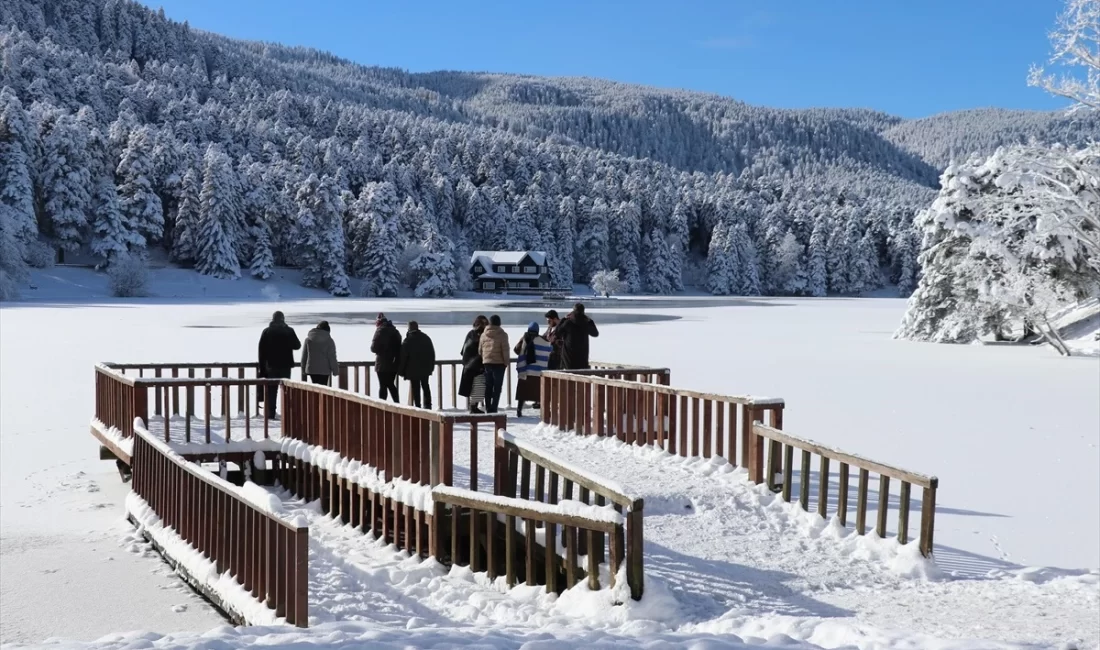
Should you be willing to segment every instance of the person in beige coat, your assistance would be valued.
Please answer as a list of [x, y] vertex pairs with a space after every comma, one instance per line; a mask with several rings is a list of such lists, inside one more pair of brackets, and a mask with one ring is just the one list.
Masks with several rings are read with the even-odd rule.
[[485, 375], [486, 389], [486, 413], [498, 413], [499, 402], [503, 384], [504, 376], [510, 360], [510, 348], [508, 335], [501, 327], [501, 320], [499, 315], [492, 315], [489, 323], [480, 337], [479, 348]]
[[336, 351], [336, 345], [330, 334], [330, 327], [328, 321], [321, 321], [314, 329], [310, 330], [305, 338], [301, 358], [301, 363], [303, 375], [308, 377], [314, 384], [330, 385], [331, 377], [339, 374], [339, 368]]

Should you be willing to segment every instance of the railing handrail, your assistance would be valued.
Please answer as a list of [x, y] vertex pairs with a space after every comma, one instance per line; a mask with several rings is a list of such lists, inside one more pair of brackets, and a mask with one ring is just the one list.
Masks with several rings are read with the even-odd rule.
[[131, 377], [117, 371], [115, 367], [108, 363], [101, 362], [95, 364], [95, 371], [99, 374], [109, 375], [111, 378], [133, 387], [135, 384], [136, 377]]
[[[439, 485], [432, 489], [432, 498], [434, 502], [476, 509], [482, 511], [515, 516], [520, 518], [536, 520], [559, 525], [570, 526], [611, 534], [617, 526], [624, 526], [625, 518], [614, 510], [607, 510], [607, 514], [596, 517], [570, 511], [559, 505], [470, 491], [466, 489]], [[587, 506], [588, 508], [605, 510], [596, 506]]]
[[278, 513], [272, 512], [261, 508], [245, 495], [240, 488], [217, 475], [188, 460], [173, 450], [170, 446], [150, 433], [141, 418], [136, 418], [134, 424], [134, 435], [157, 450], [161, 454], [178, 467], [219, 490], [226, 493], [247, 507], [261, 514], [267, 518], [295, 532], [309, 528], [287, 519]]
[[781, 398], [776, 398], [757, 396], [733, 396], [708, 393], [689, 389], [677, 388], [656, 384], [644, 384], [636, 382], [585, 375], [569, 371], [543, 371], [543, 376], [612, 387], [636, 389], [641, 389], [671, 396], [682, 396], [721, 402], [740, 404], [750, 406], [785, 406], [785, 401]]
[[631, 511], [644, 509], [644, 499], [627, 493], [623, 486], [612, 486], [607, 484], [607, 480], [579, 469], [570, 467], [567, 463], [542, 450], [538, 449], [503, 430], [498, 432], [497, 445], [515, 450], [518, 455], [582, 487], [592, 491]]
[[793, 436], [778, 429], [758, 422], [753, 422], [753, 434], [794, 447], [853, 466], [871, 471], [924, 488], [938, 488], [938, 477], [921, 474], [876, 461], [804, 438]]
[[281, 379], [280, 381], [287, 385], [303, 391], [326, 394], [343, 399], [347, 399], [396, 414], [410, 416], [442, 424], [447, 423], [492, 423], [501, 415], [492, 413], [477, 414], [463, 413], [459, 414], [442, 412], [404, 405], [357, 393], [349, 390], [291, 379]]

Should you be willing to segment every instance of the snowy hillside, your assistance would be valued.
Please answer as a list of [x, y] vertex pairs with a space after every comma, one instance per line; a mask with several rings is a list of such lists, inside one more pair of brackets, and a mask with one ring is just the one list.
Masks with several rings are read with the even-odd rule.
[[395, 295], [401, 288], [444, 296], [464, 287], [469, 250], [535, 248], [551, 252], [553, 283], [585, 282], [600, 269], [617, 269], [631, 292], [671, 293], [691, 284], [722, 295], [859, 293], [892, 283], [905, 295], [915, 287], [920, 239], [911, 226], [913, 214], [931, 201], [943, 156], [938, 146], [959, 153], [1029, 136], [1078, 142], [1100, 134], [1098, 120], [1034, 113], [1007, 120], [922, 121], [911, 123], [874, 111], [839, 109], [781, 110], [752, 106], [719, 96], [625, 85], [598, 80], [442, 72], [423, 74], [360, 66], [318, 51], [237, 41], [193, 30], [128, 0], [11, 0], [0, 5], [0, 173], [5, 180], [3, 264], [8, 283], [25, 276], [19, 259], [50, 255], [32, 243], [38, 235], [54, 247], [100, 257], [156, 248], [209, 276], [268, 275], [275, 264], [300, 267], [304, 284], [338, 294]]

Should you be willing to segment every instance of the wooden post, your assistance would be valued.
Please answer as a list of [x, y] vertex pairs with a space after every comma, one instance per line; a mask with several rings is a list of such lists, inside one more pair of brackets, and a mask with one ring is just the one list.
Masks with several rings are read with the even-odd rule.
[[905, 545], [908, 541], [908, 531], [910, 500], [910, 494], [911, 484], [907, 481], [902, 481], [900, 489], [899, 502], [899, 521], [897, 534], [899, 543]]
[[643, 555], [644, 551], [643, 523], [644, 503], [642, 499], [635, 500], [627, 517], [627, 545], [626, 549], [627, 577], [632, 599], [637, 601], [641, 599], [644, 589]]
[[879, 537], [885, 538], [886, 532], [888, 509], [889, 489], [890, 477], [885, 475], [880, 475], [880, 487], [876, 531]]
[[922, 496], [922, 508], [920, 539], [920, 552], [925, 557], [931, 557], [933, 553], [934, 533], [934, 523], [936, 503], [936, 494], [938, 487], [938, 478], [932, 477], [929, 487], [924, 488]]

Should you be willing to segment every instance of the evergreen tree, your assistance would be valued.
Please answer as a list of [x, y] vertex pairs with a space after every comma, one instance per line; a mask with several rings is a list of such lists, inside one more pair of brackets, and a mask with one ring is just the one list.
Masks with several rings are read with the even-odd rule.
[[825, 297], [827, 287], [827, 228], [826, 221], [823, 217], [819, 217], [815, 220], [809, 246], [807, 275], [808, 289], [809, 295], [816, 297]]
[[183, 176], [179, 193], [180, 197], [173, 234], [172, 258], [177, 262], [185, 264], [195, 263], [199, 247], [197, 243], [201, 219], [200, 212], [200, 194], [202, 186], [202, 177], [199, 172], [194, 169], [188, 169]]
[[138, 236], [133, 239], [133, 247], [143, 249], [149, 244], [159, 239], [163, 235], [164, 221], [160, 197], [153, 191], [152, 182], [153, 163], [152, 152], [152, 138], [150, 128], [142, 126], [131, 132], [116, 171], [116, 175], [121, 181], [118, 190], [121, 211], [125, 230]]
[[777, 273], [776, 280], [779, 290], [786, 294], [799, 295], [807, 289], [807, 279], [802, 260], [804, 252], [804, 248], [792, 231], [787, 231], [782, 240], [777, 255]]
[[738, 223], [731, 227], [728, 234], [728, 248], [734, 270], [731, 282], [731, 290], [735, 295], [750, 296], [760, 295], [759, 262], [756, 248], [744, 223]]
[[[344, 232], [342, 218], [345, 208], [337, 185], [332, 177], [312, 174], [299, 186], [296, 197], [299, 231], [305, 240], [301, 242], [301, 262], [303, 286], [322, 287], [337, 296], [345, 296], [350, 294], [345, 266]], [[393, 238], [389, 245], [393, 246]]]
[[202, 274], [220, 278], [233, 279], [240, 277], [240, 268], [233, 238], [234, 204], [230, 198], [235, 190], [231, 160], [219, 146], [210, 144], [203, 158], [203, 180], [199, 203], [199, 214], [195, 245], [196, 269]]
[[724, 221], [719, 221], [712, 231], [708, 251], [707, 264], [706, 287], [709, 292], [715, 295], [731, 295], [733, 286], [733, 268], [730, 254], [731, 250], [728, 228]]
[[7, 207], [7, 231], [9, 240], [8, 247], [17, 252], [8, 257], [8, 264], [13, 270], [22, 265], [25, 258], [27, 245], [37, 239], [38, 227], [34, 211], [34, 198], [29, 154], [27, 144], [31, 137], [25, 113], [18, 99], [10, 88], [5, 87], [0, 92], [0, 204]]
[[439, 233], [433, 225], [429, 225], [421, 244], [422, 251], [411, 262], [410, 269], [415, 278], [414, 295], [418, 297], [447, 297], [453, 295], [457, 287], [457, 280], [453, 255], [453, 246], [449, 239]]
[[668, 239], [669, 262], [668, 267], [668, 285], [672, 291], [684, 291], [683, 276], [683, 264], [688, 250], [689, 238], [689, 221], [687, 209], [684, 203], [680, 202], [675, 205], [670, 218], [670, 233]]
[[571, 287], [574, 281], [574, 235], [576, 231], [576, 212], [575, 203], [571, 197], [566, 196], [562, 198], [558, 205], [554, 236], [555, 244], [555, 251], [546, 251], [552, 256], [550, 262], [551, 282], [558, 287]]
[[667, 294], [672, 292], [672, 286], [670, 280], [672, 274], [670, 269], [671, 257], [667, 238], [661, 230], [653, 229], [643, 238], [643, 255], [645, 288], [650, 292], [657, 294]]
[[602, 198], [596, 198], [582, 224], [575, 244], [576, 256], [580, 266], [580, 276], [588, 279], [597, 272], [609, 268], [609, 241], [608, 206]]
[[85, 240], [88, 224], [86, 216], [91, 206], [91, 161], [89, 157], [89, 135], [85, 127], [72, 116], [61, 113], [42, 137], [43, 158], [40, 175], [45, 197], [45, 216], [49, 219], [50, 230], [54, 240], [61, 249], [73, 251], [78, 250]]
[[611, 226], [611, 238], [615, 256], [615, 264], [620, 273], [628, 292], [635, 293], [641, 289], [641, 277], [638, 259], [640, 233], [639, 226], [640, 212], [636, 203], [624, 200], [620, 205], [616, 218]]
[[266, 220], [262, 218], [253, 226], [253, 254], [250, 266], [250, 274], [254, 277], [261, 280], [268, 280], [274, 273], [274, 259], [272, 251], [271, 230]]

